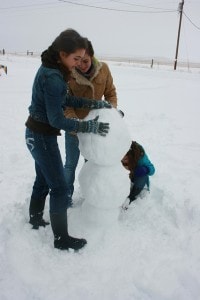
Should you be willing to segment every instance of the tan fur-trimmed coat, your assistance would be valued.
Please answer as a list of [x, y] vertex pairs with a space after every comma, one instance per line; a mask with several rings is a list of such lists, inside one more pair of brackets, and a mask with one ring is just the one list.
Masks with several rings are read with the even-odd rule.
[[[82, 97], [90, 99], [94, 99], [99, 100], [104, 99], [111, 103], [115, 107], [117, 107], [117, 98], [116, 89], [113, 83], [113, 79], [111, 73], [107, 64], [103, 62], [97, 62], [95, 72], [93, 76], [89, 80], [83, 76], [75, 69], [72, 72], [71, 78], [69, 82], [69, 92], [70, 94], [78, 97]], [[88, 114], [90, 110], [88, 109], [77, 108], [67, 107], [64, 113], [67, 118], [76, 118], [81, 119], [85, 118]]]

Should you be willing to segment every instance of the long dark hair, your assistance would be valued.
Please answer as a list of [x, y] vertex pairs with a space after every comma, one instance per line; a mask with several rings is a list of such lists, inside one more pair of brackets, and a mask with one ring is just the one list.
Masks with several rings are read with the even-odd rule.
[[86, 53], [91, 57], [95, 56], [94, 55], [94, 50], [92, 44], [90, 40], [87, 40], [87, 44]]
[[48, 49], [44, 51], [41, 55], [42, 64], [46, 67], [59, 69], [63, 74], [65, 78], [69, 77], [70, 71], [60, 63], [60, 54], [59, 56], [60, 51], [63, 51], [68, 54], [74, 53], [76, 50], [81, 49], [86, 49], [87, 47], [87, 39], [83, 37], [76, 31], [72, 29], [68, 29], [60, 33], [60, 35], [56, 38]]

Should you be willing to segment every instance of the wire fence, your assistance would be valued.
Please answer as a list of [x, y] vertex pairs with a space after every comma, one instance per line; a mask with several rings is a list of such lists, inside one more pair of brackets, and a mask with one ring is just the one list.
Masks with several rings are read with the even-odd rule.
[[[99, 55], [95, 56], [101, 61], [110, 62], [120, 65], [121, 64], [125, 64], [130, 66], [141, 67], [156, 69], [165, 67], [168, 68], [173, 69], [175, 61], [173, 59], [163, 58], [155, 57], [157, 58], [143, 57], [122, 57], [118, 56], [118, 57], [102, 55], [103, 56]], [[2, 50], [4, 51], [0, 50], [0, 57], [3, 55], [9, 55], [32, 57], [40, 57], [42, 53], [28, 50], [25, 52], [7, 52], [6, 53], [4, 49]], [[195, 69], [200, 70], [200, 62], [192, 62], [188, 61], [178, 60], [177, 63], [177, 68], [182, 69]]]
[[[128, 64], [134, 66], [140, 66], [152, 68], [158, 68], [164, 66], [173, 68], [174, 66], [174, 62], [176, 62], [172, 59], [160, 58], [147, 58], [141, 57], [143, 58], [138, 57], [132, 58], [134, 57], [114, 57], [100, 56], [97, 58], [101, 59], [99, 60], [108, 61], [120, 63], [120, 62]], [[200, 63], [196, 62], [182, 61], [177, 61], [177, 66], [180, 68], [186, 68], [188, 69], [193, 68], [200, 69]]]

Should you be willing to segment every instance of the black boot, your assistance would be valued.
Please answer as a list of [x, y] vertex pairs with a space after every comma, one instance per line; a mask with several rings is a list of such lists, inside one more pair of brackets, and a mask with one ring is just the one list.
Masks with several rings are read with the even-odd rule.
[[54, 235], [54, 247], [61, 250], [67, 250], [70, 248], [75, 249], [73, 250], [78, 250], [85, 246], [86, 243], [87, 245], [87, 241], [84, 239], [75, 238], [70, 236], [69, 237], [68, 231], [67, 218], [67, 214], [66, 212], [64, 213], [54, 214], [50, 214], [50, 216], [51, 224]]
[[51, 224], [43, 219], [43, 214], [45, 203], [45, 198], [40, 200], [33, 199], [31, 198], [29, 209], [29, 213], [30, 217], [29, 223], [33, 225], [32, 229], [39, 229], [40, 226], [45, 227], [45, 226]]

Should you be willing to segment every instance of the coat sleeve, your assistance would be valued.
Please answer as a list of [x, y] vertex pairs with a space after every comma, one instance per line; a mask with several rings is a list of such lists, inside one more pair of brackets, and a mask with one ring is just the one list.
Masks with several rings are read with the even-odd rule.
[[67, 118], [77, 118], [78, 120], [78, 116], [77, 116], [73, 107], [66, 107], [64, 111], [64, 116]]
[[[77, 118], [78, 120], [78, 117], [76, 113], [74, 108], [72, 107], [67, 106], [64, 111], [64, 114], [66, 118]], [[70, 85], [68, 85], [68, 89], [69, 89], [68, 93], [73, 96], [75, 96], [73, 93], [72, 88], [71, 90]]]
[[143, 157], [143, 165], [145, 166], [149, 169], [149, 173], [147, 174], [150, 176], [154, 174], [155, 172], [155, 168], [154, 166], [148, 157], [146, 153], [145, 153]]
[[[59, 129], [62, 129], [68, 132], [77, 131], [79, 122], [75, 120], [67, 118], [64, 117], [63, 110], [63, 104], [66, 100], [66, 96], [65, 89], [63, 84], [63, 80], [57, 74], [53, 74], [50, 76], [48, 76], [44, 82], [43, 87], [45, 103], [46, 110], [49, 123], [52, 126]], [[74, 104], [76, 106], [81, 106], [81, 101], [83, 106], [84, 102], [82, 102], [80, 98], [75, 99], [69, 98], [68, 101], [69, 103], [70, 101], [70, 105]]]
[[117, 106], [117, 96], [116, 89], [113, 82], [113, 78], [111, 74], [111, 72], [107, 64], [105, 63], [104, 62], [104, 67], [106, 70], [107, 76], [105, 89], [104, 96], [105, 100], [106, 100], [112, 104], [115, 109]]

